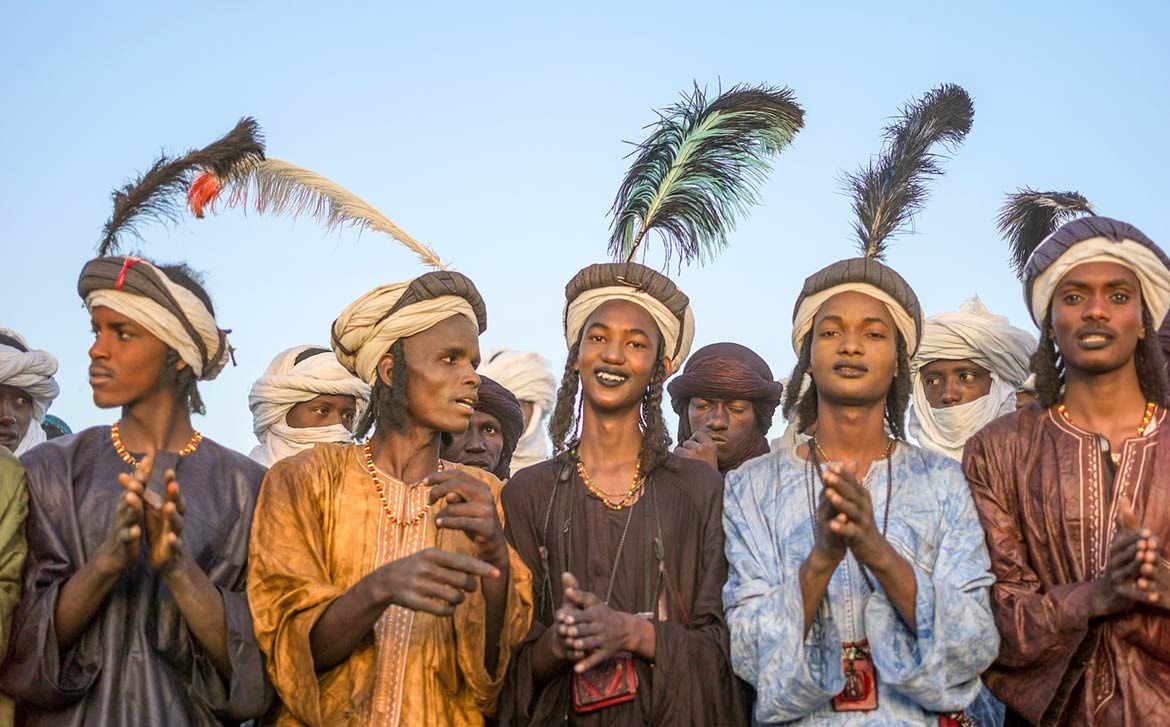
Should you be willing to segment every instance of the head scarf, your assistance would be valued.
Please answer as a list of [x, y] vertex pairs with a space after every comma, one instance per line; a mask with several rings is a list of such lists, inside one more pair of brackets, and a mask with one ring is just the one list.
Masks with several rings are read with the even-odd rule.
[[917, 349], [923, 324], [921, 309], [914, 291], [898, 273], [873, 258], [865, 257], [837, 261], [807, 278], [794, 308], [793, 319], [792, 344], [798, 356], [804, 339], [812, 327], [815, 315], [827, 300], [838, 294], [851, 291], [860, 292], [882, 302], [890, 313], [906, 345], [908, 356], [913, 357]]
[[708, 345], [698, 350], [687, 362], [681, 374], [673, 379], [668, 386], [672, 407], [679, 417], [679, 440], [684, 441], [693, 435], [686, 409], [692, 398], [751, 401], [757, 425], [743, 445], [725, 462], [720, 462], [720, 470], [725, 473], [740, 466], [746, 460], [768, 453], [768, 444], [765, 436], [771, 426], [774, 414], [781, 401], [783, 388], [772, 376], [772, 372], [764, 360], [753, 351], [736, 343], [725, 342]]
[[563, 318], [566, 341], [570, 348], [579, 343], [584, 326], [590, 315], [603, 304], [613, 300], [623, 300], [634, 303], [646, 311], [654, 320], [663, 338], [668, 375], [678, 370], [687, 356], [693, 341], [695, 326], [693, 312], [688, 298], [670, 279], [658, 272], [637, 263], [605, 263], [591, 265], [578, 272], [566, 286], [566, 303]]
[[230, 360], [231, 350], [225, 332], [217, 326], [213, 313], [193, 292], [169, 279], [163, 271], [144, 259], [124, 256], [95, 258], [84, 266], [78, 282], [78, 291], [90, 313], [98, 306], [106, 307], [130, 318], [175, 351], [192, 370], [198, 380], [213, 380]]
[[355, 398], [359, 412], [369, 401], [370, 387], [341, 366], [331, 350], [319, 347], [302, 345], [287, 350], [276, 356], [264, 373], [253, 385], [249, 394], [249, 407], [253, 416], [253, 430], [260, 443], [248, 456], [268, 468], [277, 461], [310, 447], [319, 442], [352, 442], [352, 433], [343, 425], [300, 428], [289, 426], [284, 418], [296, 404], [311, 400], [322, 394]]
[[[1036, 340], [1031, 334], [1010, 324], [1007, 318], [991, 314], [976, 296], [963, 304], [958, 312], [941, 313], [925, 320], [922, 339], [916, 356], [911, 362], [913, 389], [909, 421], [909, 431], [921, 445], [956, 460], [960, 460], [966, 440], [997, 417], [1015, 410], [1016, 389], [1023, 385], [1029, 374], [1029, 360], [1036, 347]], [[932, 408], [927, 400], [921, 374], [921, 367], [938, 360], [970, 360], [991, 372], [992, 385], [989, 394], [971, 402], [953, 407]]]
[[547, 362], [538, 354], [502, 349], [496, 349], [485, 356], [478, 370], [482, 377], [490, 377], [513, 393], [519, 402], [529, 402], [532, 407], [532, 413], [512, 454], [510, 473], [547, 459], [549, 451], [548, 441], [542, 424], [551, 411], [555, 398], [557, 381], [549, 371]]
[[513, 393], [492, 379], [481, 375], [477, 401], [475, 409], [493, 417], [499, 422], [503, 443], [500, 458], [492, 474], [502, 481], [508, 478], [513, 455], [523, 429], [523, 413], [519, 402]]
[[453, 316], [460, 315], [468, 319], [481, 335], [486, 329], [486, 306], [470, 278], [454, 271], [433, 271], [407, 282], [380, 286], [363, 295], [344, 309], [332, 325], [331, 344], [338, 361], [348, 370], [373, 387], [376, 381], [378, 363], [396, 341], [418, 334]]
[[1087, 216], [1066, 223], [1042, 241], [1032, 253], [1024, 267], [1024, 286], [1025, 300], [1033, 319], [1039, 327], [1047, 317], [1056, 287], [1069, 271], [1079, 265], [1092, 262], [1108, 262], [1120, 264], [1131, 270], [1139, 280], [1143, 302], [1155, 323], [1161, 325], [1170, 310], [1170, 259], [1161, 248], [1132, 225], [1105, 217]]
[[28, 343], [19, 333], [7, 328], [0, 328], [0, 385], [8, 385], [24, 392], [33, 400], [33, 418], [13, 453], [18, 456], [47, 439], [42, 426], [48, 409], [59, 393], [59, 387], [54, 378], [58, 365], [56, 358], [47, 351], [30, 349]]

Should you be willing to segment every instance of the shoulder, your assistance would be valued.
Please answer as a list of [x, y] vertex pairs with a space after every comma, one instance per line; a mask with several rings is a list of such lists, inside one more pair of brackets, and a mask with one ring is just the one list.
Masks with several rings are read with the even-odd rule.
[[971, 439], [988, 447], [995, 447], [1020, 437], [1029, 438], [1035, 430], [1049, 420], [1049, 410], [1038, 403], [1033, 403], [1004, 415], [992, 421], [975, 434]]
[[714, 506], [722, 506], [724, 480], [718, 471], [705, 462], [695, 459], [683, 457], [670, 453], [666, 462], [651, 474], [656, 487], [699, 511], [708, 511]]
[[547, 496], [559, 476], [562, 468], [567, 460], [567, 454], [562, 453], [542, 462], [520, 469], [509, 478], [506, 484], [502, 489], [501, 498], [505, 505], [514, 507], [520, 503], [530, 498]]
[[496, 499], [499, 499], [503, 483], [493, 474], [480, 468], [468, 466], [446, 460], [442, 460], [443, 469], [454, 469], [464, 473], [475, 479], [480, 481], [487, 485], [491, 490]]
[[19, 459], [6, 448], [0, 446], [0, 503], [10, 502], [25, 486], [25, 470]]
[[258, 485], [265, 475], [266, 468], [242, 453], [227, 447], [204, 436], [200, 447], [206, 447], [209, 453], [214, 456], [218, 467], [224, 470], [242, 475], [249, 481], [254, 482]]
[[43, 442], [21, 456], [20, 461], [27, 472], [30, 488], [47, 480], [55, 482], [62, 479], [72, 480], [75, 471], [82, 471], [91, 465], [103, 447], [109, 446], [109, 452], [114, 453], [109, 425], [99, 425], [68, 435]]
[[775, 446], [770, 452], [747, 461], [738, 468], [727, 473], [725, 488], [726, 493], [731, 496], [739, 496], [749, 491], [760, 488], [771, 490], [778, 487], [777, 474], [786, 465], [785, 458], [785, 450], [780, 446]]
[[[342, 479], [348, 459], [352, 456], [353, 445], [348, 443], [320, 443], [310, 448], [284, 458], [278, 461], [263, 475], [266, 486], [270, 483], [285, 483], [296, 488], [314, 491], [331, 483], [337, 483]], [[262, 466], [253, 462], [255, 466], [263, 470]]]

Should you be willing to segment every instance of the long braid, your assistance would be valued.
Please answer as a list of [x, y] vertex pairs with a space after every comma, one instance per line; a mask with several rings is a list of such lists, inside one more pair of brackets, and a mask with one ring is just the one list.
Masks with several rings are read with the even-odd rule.
[[647, 474], [667, 462], [671, 439], [662, 412], [663, 385], [666, 377], [666, 369], [661, 353], [661, 344], [656, 364], [643, 399], [641, 410], [641, 418], [643, 430], [639, 454], [642, 472]]
[[801, 391], [803, 379], [808, 374], [811, 367], [811, 351], [812, 333], [811, 329], [802, 342], [798, 361], [789, 380], [789, 384], [785, 393], [784, 408], [784, 415], [790, 420], [795, 420], [797, 431], [804, 432], [816, 421], [818, 404], [818, 396], [815, 383], [811, 384], [802, 396]]
[[391, 373], [391, 385], [386, 385], [379, 375], [372, 388], [371, 399], [354, 431], [358, 439], [364, 438], [375, 424], [394, 429], [403, 429], [407, 422], [407, 394], [408, 368], [405, 361], [403, 340], [399, 339], [391, 346], [388, 352], [393, 358], [394, 364]]
[[1152, 401], [1163, 407], [1170, 407], [1170, 383], [1168, 377], [1165, 358], [1158, 341], [1157, 329], [1147, 308], [1143, 305], [1142, 320], [1146, 335], [1139, 340], [1135, 356], [1135, 364], [1139, 381], [1143, 394], [1148, 401]]
[[579, 387], [579, 373], [575, 367], [579, 353], [579, 342], [571, 345], [549, 424], [549, 432], [554, 448], [554, 453], [560, 453], [566, 449], [570, 435], [575, 431], [577, 420], [576, 406]]
[[1044, 407], [1051, 407], [1058, 402], [1061, 389], [1064, 383], [1062, 358], [1057, 351], [1053, 335], [1051, 316], [1050, 312], [1044, 319], [1041, 326], [1041, 337], [1037, 348], [1030, 358], [1030, 368], [1035, 377], [1036, 400]]
[[177, 397], [191, 413], [202, 415], [206, 414], [206, 409], [197, 387], [197, 380], [192, 368], [188, 366], [179, 371], [176, 367], [181, 357], [175, 349], [168, 349], [163, 375], [165, 379], [173, 381]]
[[887, 393], [886, 408], [886, 418], [888, 427], [896, 440], [904, 441], [906, 414], [911, 395], [911, 381], [908, 351], [904, 338], [899, 334], [897, 338], [897, 370], [899, 375], [895, 376]]

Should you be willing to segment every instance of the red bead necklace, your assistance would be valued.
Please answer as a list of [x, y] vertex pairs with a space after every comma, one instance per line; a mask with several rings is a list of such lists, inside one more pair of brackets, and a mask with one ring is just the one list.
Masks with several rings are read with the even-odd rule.
[[[366, 468], [373, 482], [381, 503], [384, 514], [391, 523], [404, 527], [408, 527], [417, 523], [425, 518], [431, 505], [425, 505], [414, 515], [406, 519], [399, 518], [398, 514], [392, 511], [385, 492], [385, 488], [379, 476], [373, 460], [371, 440], [367, 440], [363, 447], [363, 452]], [[437, 470], [443, 472], [444, 468], [443, 462], [439, 460]]]
[[[1156, 403], [1150, 400], [1147, 404], [1141, 423], [1137, 430], [1137, 436], [1143, 436], [1152, 420], [1156, 409]], [[1063, 402], [1057, 405], [1057, 411], [1067, 423], [1072, 424], [1074, 423]]]
[[[111, 437], [114, 448], [116, 452], [124, 462], [134, 469], [137, 469], [139, 463], [126, 449], [120, 435], [120, 420], [111, 425]], [[198, 449], [203, 438], [200, 432], [196, 430], [191, 437], [188, 442], [178, 453], [180, 457], [186, 456], [193, 453]]]

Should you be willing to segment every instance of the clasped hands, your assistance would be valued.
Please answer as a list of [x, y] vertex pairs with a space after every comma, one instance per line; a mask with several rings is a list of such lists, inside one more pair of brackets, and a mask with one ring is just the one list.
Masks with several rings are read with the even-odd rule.
[[167, 470], [164, 477], [165, 494], [160, 503], [157, 494], [146, 490], [153, 467], [153, 456], [146, 455], [132, 474], [122, 473], [118, 475], [118, 480], [123, 489], [117, 503], [111, 528], [97, 556], [99, 568], [108, 575], [116, 575], [128, 570], [140, 557], [144, 532], [147, 549], [147, 562], [153, 570], [164, 576], [173, 572], [186, 554], [181, 537], [186, 506], [173, 470]]
[[1170, 569], [1161, 558], [1161, 540], [1147, 528], [1140, 527], [1131, 502], [1123, 495], [1118, 504], [1117, 528], [1111, 544], [1105, 574], [1095, 581], [1091, 597], [1091, 612], [1096, 616], [1121, 613], [1137, 603], [1170, 610]]
[[654, 627], [648, 620], [635, 615], [612, 609], [596, 595], [582, 589], [572, 573], [564, 572], [562, 576], [564, 599], [563, 605], [557, 611], [551, 628], [553, 653], [559, 660], [571, 662], [576, 673], [582, 673], [602, 663], [616, 654], [625, 651], [647, 660], [654, 659]]
[[859, 562], [875, 570], [883, 570], [890, 562], [892, 550], [876, 522], [870, 493], [859, 484], [856, 462], [830, 463], [822, 474], [824, 487], [819, 498], [816, 513], [816, 532], [812, 556], [817, 567], [834, 570], [849, 550]]

